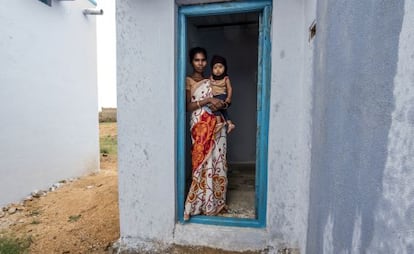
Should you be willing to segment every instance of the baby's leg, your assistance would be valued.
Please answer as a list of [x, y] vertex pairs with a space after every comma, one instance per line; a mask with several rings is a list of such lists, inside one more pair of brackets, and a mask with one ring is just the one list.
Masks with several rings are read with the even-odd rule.
[[219, 111], [222, 113], [222, 114], [227, 124], [227, 133], [229, 133], [236, 127], [234, 123], [229, 119], [229, 117], [228, 113], [226, 109], [223, 109]]
[[234, 123], [230, 120], [227, 120], [227, 133], [229, 133], [236, 127]]

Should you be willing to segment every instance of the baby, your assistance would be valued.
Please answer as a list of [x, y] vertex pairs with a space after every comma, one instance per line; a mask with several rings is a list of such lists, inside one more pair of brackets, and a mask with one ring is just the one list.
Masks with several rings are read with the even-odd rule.
[[[210, 78], [212, 91], [214, 97], [224, 101], [227, 105], [231, 105], [232, 89], [231, 83], [227, 73], [227, 64], [225, 58], [217, 55], [214, 55], [211, 61], [211, 69], [212, 73]], [[235, 124], [230, 120], [227, 111], [227, 107], [215, 112], [215, 115], [223, 115], [223, 116], [227, 123], [227, 133], [229, 133], [235, 128]]]

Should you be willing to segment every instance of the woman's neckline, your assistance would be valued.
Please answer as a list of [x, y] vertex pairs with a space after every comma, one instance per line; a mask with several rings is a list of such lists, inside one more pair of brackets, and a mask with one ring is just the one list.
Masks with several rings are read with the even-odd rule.
[[196, 82], [199, 82], [208, 78], [203, 77], [199, 77], [195, 78], [194, 77], [190, 75], [190, 76], [187, 77], [189, 78]]

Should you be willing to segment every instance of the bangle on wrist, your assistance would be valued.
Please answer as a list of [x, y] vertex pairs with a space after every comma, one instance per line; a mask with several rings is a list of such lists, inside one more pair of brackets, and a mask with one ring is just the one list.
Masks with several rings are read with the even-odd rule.
[[198, 100], [197, 103], [198, 108], [201, 108], [200, 102]]

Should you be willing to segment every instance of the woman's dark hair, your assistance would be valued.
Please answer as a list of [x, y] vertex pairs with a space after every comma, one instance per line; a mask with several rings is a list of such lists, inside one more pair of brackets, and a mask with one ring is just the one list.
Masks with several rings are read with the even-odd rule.
[[194, 58], [194, 57], [197, 53], [201, 53], [204, 54], [204, 55], [207, 60], [207, 52], [204, 48], [198, 47], [193, 47], [195, 48], [191, 48], [189, 52], [189, 58], [190, 64]]

